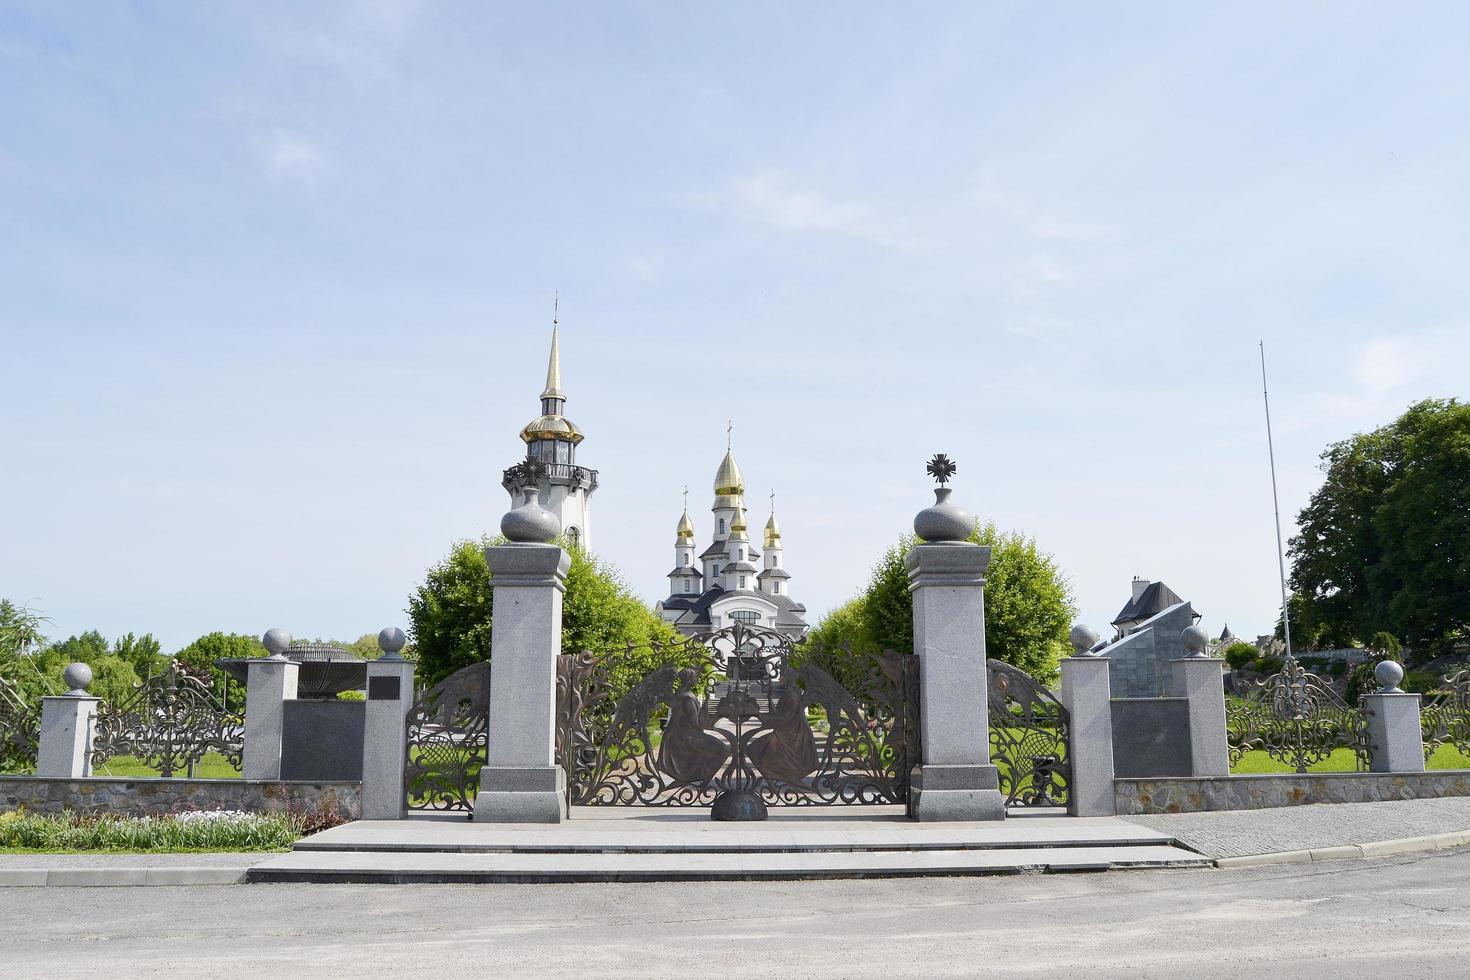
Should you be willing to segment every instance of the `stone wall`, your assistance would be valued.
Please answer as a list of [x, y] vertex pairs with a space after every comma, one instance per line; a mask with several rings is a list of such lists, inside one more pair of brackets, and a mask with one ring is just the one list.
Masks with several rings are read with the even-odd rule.
[[1418, 773], [1350, 773], [1245, 775], [1214, 778], [1118, 779], [1114, 783], [1118, 815], [1253, 809], [1323, 803], [1344, 803], [1462, 796], [1470, 796], [1470, 770], [1441, 770]]
[[166, 814], [179, 811], [224, 809], [266, 812], [323, 808], [336, 811], [343, 819], [356, 819], [360, 812], [360, 782], [307, 782], [169, 778], [140, 779], [118, 778], [61, 779], [6, 775], [0, 777], [0, 813], [22, 808], [31, 813], [56, 813], [64, 810], [134, 816]]

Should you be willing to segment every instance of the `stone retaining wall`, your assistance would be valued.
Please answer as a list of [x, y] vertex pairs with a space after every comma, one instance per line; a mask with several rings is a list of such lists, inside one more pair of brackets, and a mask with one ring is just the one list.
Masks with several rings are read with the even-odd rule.
[[1418, 773], [1259, 774], [1209, 778], [1115, 779], [1116, 812], [1121, 815], [1255, 809], [1323, 803], [1346, 803], [1470, 796], [1470, 770], [1438, 770]]
[[166, 814], [179, 811], [224, 809], [263, 812], [325, 808], [350, 821], [360, 815], [361, 784], [357, 782], [251, 781], [230, 779], [142, 778], [101, 778], [69, 779], [0, 775], [0, 813], [22, 808], [31, 813], [56, 813], [65, 810], [133, 816]]

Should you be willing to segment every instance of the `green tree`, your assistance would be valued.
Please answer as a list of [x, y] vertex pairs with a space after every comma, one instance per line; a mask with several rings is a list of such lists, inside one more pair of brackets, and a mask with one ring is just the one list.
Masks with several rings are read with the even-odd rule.
[[[485, 547], [500, 543], [495, 538], [456, 542], [446, 558], [429, 569], [423, 582], [408, 598], [409, 635], [415, 646], [422, 679], [432, 684], [463, 667], [490, 659], [493, 610], [490, 572], [483, 553]], [[671, 641], [677, 634], [637, 597], [612, 566], [575, 545], [567, 544], [570, 560], [563, 603], [562, 651], [603, 650], [633, 645], [643, 649], [656, 641]], [[628, 676], [638, 675], [657, 658], [657, 651], [640, 649], [621, 661]]]
[[243, 709], [245, 698], [244, 687], [215, 665], [216, 661], [221, 659], [262, 657], [268, 654], [258, 639], [252, 636], [217, 631], [200, 637], [176, 653], [174, 657], [181, 662], [202, 671], [207, 671], [213, 682], [215, 691], [222, 694], [225, 705], [232, 710]]
[[[988, 655], [1014, 665], [1044, 680], [1055, 676], [1058, 661], [1067, 649], [1067, 637], [1075, 611], [1068, 583], [1052, 557], [1039, 549], [1035, 541], [1022, 533], [1001, 531], [992, 522], [977, 528], [969, 540], [992, 547], [986, 578], [986, 639]], [[814, 631], [813, 639], [851, 643], [853, 648], [873, 652], [913, 649], [912, 604], [904, 561], [916, 540], [907, 534], [879, 560], [862, 595], [828, 614]]]
[[27, 656], [44, 647], [47, 641], [41, 630], [42, 625], [51, 621], [28, 607], [14, 605], [9, 599], [0, 599], [0, 661], [17, 656]]
[[91, 665], [94, 660], [111, 654], [111, 647], [108, 640], [96, 630], [90, 630], [79, 635], [73, 635], [53, 645], [50, 649], [56, 656], [65, 659], [69, 662], [82, 662]]
[[1349, 645], [1387, 629], [1427, 657], [1470, 635], [1470, 406], [1451, 399], [1419, 401], [1392, 423], [1329, 446], [1322, 455], [1325, 480], [1298, 515], [1299, 533], [1290, 543], [1292, 588], [1303, 597], [1302, 621], [1321, 625], [1323, 645]]
[[164, 666], [160, 643], [149, 632], [137, 637], [130, 632], [112, 641], [112, 653], [130, 664], [139, 678], [146, 678], [157, 672]]

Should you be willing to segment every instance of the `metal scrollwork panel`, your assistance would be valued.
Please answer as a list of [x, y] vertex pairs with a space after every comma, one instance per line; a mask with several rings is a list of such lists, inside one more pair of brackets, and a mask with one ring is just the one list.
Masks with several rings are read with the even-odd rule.
[[222, 699], [216, 696], [212, 682], [179, 661], [172, 661], [166, 669], [138, 685], [131, 694], [118, 703], [104, 703], [99, 707], [92, 753], [93, 767], [100, 767], [116, 756], [131, 755], [166, 779], [180, 773], [190, 774], [208, 752], [218, 752], [236, 771], [241, 768], [243, 741], [243, 714], [226, 709]]
[[1421, 723], [1426, 757], [1431, 756], [1440, 745], [1451, 745], [1463, 755], [1470, 755], [1470, 670], [1461, 670], [1445, 677], [1439, 689], [1426, 700], [1421, 711]]
[[406, 717], [405, 792], [409, 809], [472, 811], [479, 785], [480, 769], [487, 763], [490, 663], [482, 662], [465, 667], [428, 689], [416, 700]]
[[1071, 778], [1069, 713], [1059, 700], [1037, 680], [1013, 665], [991, 658], [987, 663], [987, 689], [991, 760], [999, 769], [1000, 788], [1007, 806], [1059, 807], [1068, 804]]
[[[888, 654], [877, 657], [815, 647], [794, 648], [789, 638], [773, 631], [739, 625], [679, 641], [564, 660], [559, 752], [570, 775], [570, 801], [579, 805], [708, 806], [722, 791], [751, 790], [776, 805], [891, 803], [906, 800], [909, 770], [917, 758], [917, 674], [911, 655]], [[612, 697], [622, 665], [632, 660], [648, 667], [619, 698]], [[847, 684], [837, 682], [832, 672], [840, 667]]]
[[39, 711], [27, 705], [16, 688], [4, 678], [0, 678], [0, 773], [25, 773], [34, 771], [38, 754], [40, 722]]
[[1306, 773], [1310, 766], [1327, 760], [1337, 748], [1352, 750], [1357, 771], [1367, 771], [1370, 765], [1369, 744], [1366, 720], [1360, 710], [1348, 704], [1321, 679], [1303, 667], [1295, 658], [1288, 658], [1280, 672], [1258, 683], [1244, 698], [1227, 701], [1227, 737], [1230, 765], [1235, 766], [1248, 751], [1264, 751], [1272, 759], [1294, 768], [1297, 773]]

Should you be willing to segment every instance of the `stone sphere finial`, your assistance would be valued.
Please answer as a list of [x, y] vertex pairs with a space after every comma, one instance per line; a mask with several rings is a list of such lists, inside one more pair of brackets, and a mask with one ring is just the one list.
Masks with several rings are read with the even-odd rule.
[[68, 688], [68, 694], [75, 696], [86, 696], [88, 686], [92, 683], [94, 676], [93, 671], [89, 665], [79, 662], [73, 662], [63, 671], [63, 682]]
[[401, 659], [400, 654], [406, 643], [406, 637], [403, 631], [394, 625], [383, 629], [378, 635], [378, 644], [384, 655], [383, 659]]
[[1398, 662], [1391, 660], [1383, 660], [1375, 666], [1374, 675], [1379, 687], [1378, 693], [1403, 693], [1399, 686], [1404, 676], [1404, 669]]
[[523, 491], [523, 503], [505, 514], [500, 521], [501, 532], [510, 542], [526, 544], [546, 544], [552, 542], [562, 530], [561, 523], [556, 514], [540, 505], [536, 487], [525, 487]]
[[1181, 634], [1184, 647], [1192, 657], [1204, 657], [1209, 640], [1208, 633], [1203, 627], [1196, 623], [1184, 629]]
[[1091, 649], [1097, 644], [1099, 637], [1095, 629], [1085, 624], [1079, 623], [1073, 626], [1069, 634], [1069, 640], [1077, 656], [1092, 656]]
[[293, 638], [289, 632], [282, 628], [276, 627], [268, 630], [262, 637], [261, 641], [270, 656], [275, 659], [285, 659], [285, 652], [292, 646]]

